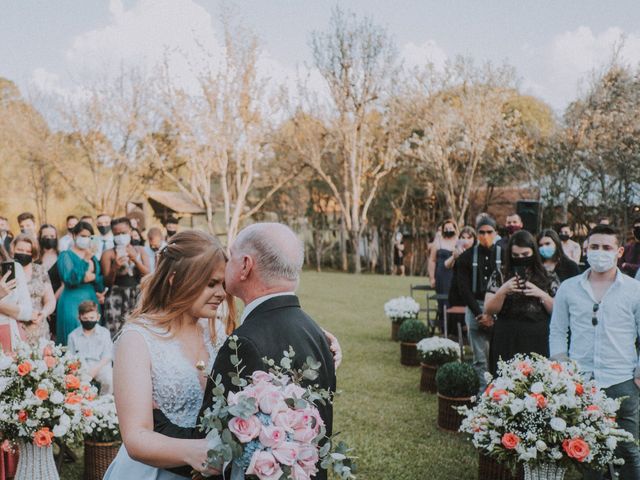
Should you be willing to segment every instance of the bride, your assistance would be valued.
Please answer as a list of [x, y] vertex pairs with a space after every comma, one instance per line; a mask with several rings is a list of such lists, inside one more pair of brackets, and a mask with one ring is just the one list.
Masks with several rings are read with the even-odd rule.
[[[117, 456], [105, 475], [104, 480], [184, 480], [182, 476], [170, 472], [166, 469], [187, 465], [196, 471], [207, 474], [215, 473], [204, 469], [208, 448], [206, 439], [176, 439], [154, 432], [153, 409], [158, 408], [173, 424], [187, 428], [195, 428], [202, 403], [207, 377], [213, 366], [217, 352], [235, 327], [236, 312], [234, 300], [224, 291], [224, 276], [227, 259], [225, 251], [217, 239], [203, 232], [191, 230], [174, 235], [160, 254], [156, 270], [142, 280], [140, 299], [117, 341], [114, 370], [114, 391], [123, 444]], [[341, 360], [341, 350], [336, 338], [326, 331], [337, 366]], [[216, 319], [218, 309], [223, 302], [227, 303], [226, 314]]]

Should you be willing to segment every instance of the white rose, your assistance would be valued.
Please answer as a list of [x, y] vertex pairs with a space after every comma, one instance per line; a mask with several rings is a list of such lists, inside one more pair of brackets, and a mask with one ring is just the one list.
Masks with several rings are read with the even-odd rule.
[[543, 392], [544, 390], [544, 384], [541, 382], [535, 382], [531, 387], [531, 392], [534, 393], [538, 394]]
[[54, 436], [59, 438], [63, 437], [67, 434], [68, 430], [68, 426], [60, 424], [55, 426], [54, 425], [53, 432]]
[[608, 449], [612, 451], [615, 450], [616, 446], [617, 446], [617, 442], [616, 438], [612, 437], [608, 437], [605, 442]]
[[536, 448], [541, 452], [545, 451], [547, 448], [547, 446], [545, 442], [541, 440], [537, 440], [539, 441], [536, 441]]
[[12, 358], [3, 354], [1, 355], [0, 356], [0, 370], [5, 370], [11, 366], [13, 362]]
[[61, 404], [64, 400], [64, 396], [61, 392], [57, 391], [56, 391], [51, 394], [51, 395], [49, 399], [53, 404]]
[[60, 419], [59, 421], [61, 426], [69, 427], [71, 424], [71, 420], [68, 415], [64, 414], [60, 417]]
[[550, 426], [555, 430], [559, 432], [563, 432], [566, 428], [566, 422], [562, 419], [558, 417], [553, 417], [550, 422]]

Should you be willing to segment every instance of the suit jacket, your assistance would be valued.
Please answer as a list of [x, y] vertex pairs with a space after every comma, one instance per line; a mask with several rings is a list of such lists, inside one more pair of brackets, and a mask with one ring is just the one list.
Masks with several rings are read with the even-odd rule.
[[[321, 363], [318, 378], [312, 383], [335, 392], [336, 388], [336, 379], [332, 353], [323, 331], [301, 308], [297, 295], [285, 295], [271, 298], [259, 305], [248, 315], [243, 324], [234, 331], [233, 335], [238, 337], [238, 354], [244, 368], [243, 375], [247, 377], [257, 370], [269, 370], [263, 361], [264, 357], [278, 361], [283, 358], [283, 352], [292, 347], [295, 352], [293, 369], [301, 368], [308, 355]], [[231, 350], [227, 341], [221, 348], [215, 360], [211, 376], [222, 375], [225, 392], [240, 390], [231, 383], [230, 372], [235, 372], [235, 368], [231, 363], [230, 356], [235, 353]], [[157, 408], [154, 412], [154, 431], [175, 438], [201, 438], [205, 435], [197, 429], [182, 428], [172, 424]], [[325, 423], [328, 437], [332, 434], [333, 407], [329, 405], [317, 405], [320, 414]], [[205, 391], [203, 403], [199, 416], [212, 405], [213, 382], [209, 378]], [[171, 470], [186, 477], [190, 477], [190, 467]], [[327, 478], [327, 472], [321, 469], [315, 478], [322, 480]]]

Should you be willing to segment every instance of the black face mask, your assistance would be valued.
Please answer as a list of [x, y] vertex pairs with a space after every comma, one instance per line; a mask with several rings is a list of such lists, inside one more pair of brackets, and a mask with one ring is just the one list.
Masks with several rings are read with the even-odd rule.
[[23, 266], [25, 266], [29, 265], [32, 261], [33, 260], [32, 255], [20, 253], [16, 253], [15, 255], [14, 253], [14, 260], [18, 263]]
[[444, 231], [443, 233], [443, 237], [446, 238], [451, 238], [455, 236], [455, 231]]
[[95, 321], [81, 321], [82, 328], [86, 330], [93, 330], [97, 324], [99, 322]]
[[169, 238], [175, 234], [177, 232], [174, 230], [167, 230], [167, 238]]
[[57, 238], [41, 238], [40, 240], [40, 244], [41, 248], [45, 250], [50, 249], [56, 249], [58, 244], [58, 242]]
[[159, 249], [159, 247], [150, 247], [153, 252], [157, 252]]
[[108, 226], [99, 226], [97, 227], [101, 235], [105, 235], [110, 231], [110, 227]]
[[138, 239], [132, 239], [130, 242], [131, 245], [134, 246], [141, 246], [142, 244], [142, 240]]
[[534, 261], [534, 257], [533, 256], [529, 256], [527, 257], [521, 257], [517, 258], [511, 257], [511, 265], [515, 267], [530, 267], [532, 266]]
[[635, 236], [636, 240], [640, 241], [640, 227], [634, 227], [633, 230], [634, 238]]
[[559, 237], [562, 242], [565, 242], [569, 240], [570, 238], [571, 237], [567, 234], [559, 234]]

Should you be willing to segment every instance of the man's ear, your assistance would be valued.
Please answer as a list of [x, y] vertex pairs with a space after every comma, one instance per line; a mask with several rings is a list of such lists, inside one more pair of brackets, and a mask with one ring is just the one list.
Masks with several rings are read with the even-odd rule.
[[617, 257], [621, 259], [624, 254], [624, 246], [620, 246], [617, 253]]
[[247, 255], [244, 255], [242, 259], [241, 279], [242, 280], [247, 280], [250, 274], [253, 269], [255, 264], [254, 260], [251, 256]]

